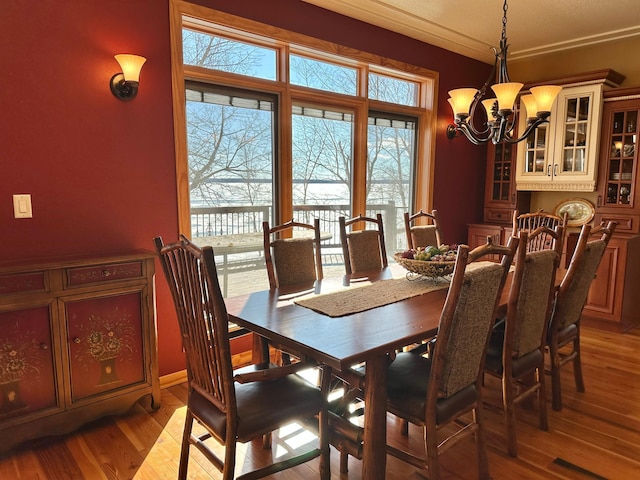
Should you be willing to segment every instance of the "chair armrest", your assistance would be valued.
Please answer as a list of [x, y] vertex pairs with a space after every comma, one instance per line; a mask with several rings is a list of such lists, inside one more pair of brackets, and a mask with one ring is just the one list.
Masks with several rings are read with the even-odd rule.
[[239, 369], [238, 369], [234, 375], [234, 380], [242, 384], [260, 381], [269, 381], [278, 379], [302, 370], [313, 368], [318, 365], [313, 363], [299, 362], [298, 363], [270, 368], [261, 368], [257, 365], [253, 365]]

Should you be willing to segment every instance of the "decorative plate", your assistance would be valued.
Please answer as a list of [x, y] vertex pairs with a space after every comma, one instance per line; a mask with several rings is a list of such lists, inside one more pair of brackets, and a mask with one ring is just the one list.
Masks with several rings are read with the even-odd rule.
[[581, 198], [573, 198], [560, 202], [555, 209], [555, 214], [562, 217], [566, 211], [568, 214], [567, 226], [572, 227], [581, 226], [589, 222], [593, 219], [595, 213], [595, 209], [592, 203], [585, 199]]

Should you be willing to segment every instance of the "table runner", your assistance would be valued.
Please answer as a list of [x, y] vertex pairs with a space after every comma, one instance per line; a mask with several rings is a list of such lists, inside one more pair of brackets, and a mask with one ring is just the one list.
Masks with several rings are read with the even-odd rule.
[[352, 286], [347, 289], [329, 293], [305, 297], [293, 301], [297, 304], [316, 311], [331, 317], [338, 317], [360, 312], [393, 303], [432, 291], [448, 288], [449, 282], [442, 279], [435, 281], [428, 279], [409, 280], [405, 278], [395, 278], [397, 279], [384, 280], [360, 286]]

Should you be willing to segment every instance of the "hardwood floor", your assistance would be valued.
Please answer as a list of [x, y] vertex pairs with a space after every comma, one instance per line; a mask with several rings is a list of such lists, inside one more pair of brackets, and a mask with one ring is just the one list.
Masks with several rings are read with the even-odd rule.
[[[555, 412], [549, 407], [549, 433], [538, 430], [535, 411], [519, 409], [518, 434], [519, 455], [517, 459], [509, 458], [505, 451], [502, 416], [496, 411], [485, 408], [491, 475], [494, 480], [534, 479], [592, 479], [627, 480], [640, 477], [640, 328], [623, 335], [583, 327], [582, 338], [584, 374], [587, 392], [583, 395], [575, 392], [571, 368], [566, 366], [563, 373], [563, 412]], [[23, 448], [0, 460], [0, 480], [134, 479], [145, 480], [176, 479], [186, 396], [185, 384], [162, 390], [162, 406], [157, 412], [148, 413], [138, 404], [125, 416], [97, 421], [70, 435], [31, 442], [30, 448]], [[442, 458], [445, 479], [467, 480], [477, 478], [473, 442], [469, 440], [446, 452]], [[219, 480], [222, 476], [193, 448], [189, 470], [189, 479]], [[424, 473], [388, 455], [387, 479], [419, 480], [427, 478]], [[258, 443], [240, 447], [237, 471], [246, 471], [251, 464], [273, 453], [265, 450]], [[408, 441], [400, 436], [397, 422], [390, 415], [388, 440], [394, 444], [405, 443], [416, 450], [422, 446], [421, 431], [412, 425]], [[291, 480], [318, 478], [316, 460], [270, 477]], [[331, 450], [332, 479], [361, 479], [360, 462], [350, 457], [348, 475], [339, 474], [339, 454]], [[286, 441], [309, 441], [301, 432], [282, 433], [274, 441], [274, 452], [279, 455]], [[487, 397], [499, 395], [498, 383], [487, 377]]]

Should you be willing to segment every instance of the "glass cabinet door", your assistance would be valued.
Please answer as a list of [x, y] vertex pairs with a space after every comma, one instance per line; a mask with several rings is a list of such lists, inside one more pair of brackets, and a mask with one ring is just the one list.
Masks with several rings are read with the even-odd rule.
[[590, 103], [590, 96], [580, 96], [575, 98], [569, 98], [567, 101], [567, 107], [564, 122], [564, 140], [562, 170], [564, 172], [586, 172], [586, 167], [585, 163]]
[[495, 147], [494, 164], [491, 194], [491, 200], [500, 202], [504, 201], [509, 202], [511, 198], [511, 194], [512, 156], [513, 146], [508, 144], [497, 144]]
[[638, 110], [633, 110], [614, 112], [609, 134], [611, 139], [609, 151], [603, 153], [607, 160], [606, 185], [606, 194], [604, 198], [605, 205], [628, 205], [632, 203], [633, 187], [634, 183], [633, 178], [637, 155], [637, 130]]
[[547, 149], [547, 124], [543, 124], [529, 134], [525, 142], [525, 156], [524, 173], [531, 173], [544, 174], [547, 167], [546, 155]]

